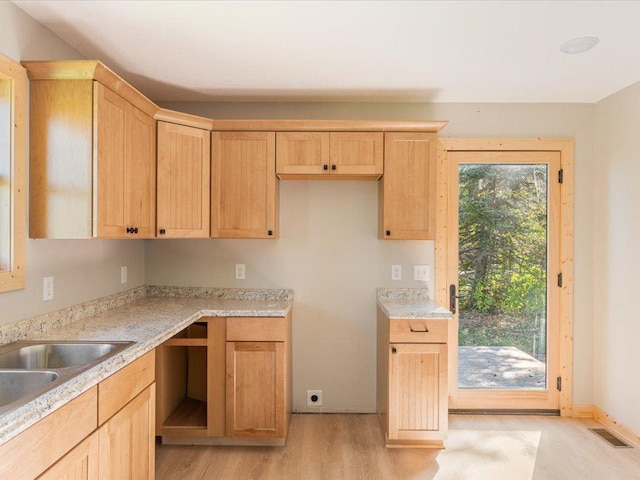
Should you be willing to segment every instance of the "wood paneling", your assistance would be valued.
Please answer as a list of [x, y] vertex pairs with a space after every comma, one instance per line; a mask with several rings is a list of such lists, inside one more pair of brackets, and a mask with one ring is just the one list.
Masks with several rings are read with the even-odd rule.
[[98, 387], [98, 416], [100, 426], [134, 398], [155, 380], [155, 351], [154, 349], [101, 382]]
[[436, 223], [436, 167], [437, 163], [436, 134], [426, 133], [385, 133], [384, 175], [379, 182], [380, 239], [434, 239]]
[[275, 133], [241, 132], [237, 133], [221, 132], [212, 132], [212, 163], [211, 236], [215, 238], [277, 238], [278, 233], [277, 220], [278, 192], [275, 171]]
[[446, 437], [447, 425], [447, 396], [446, 385], [447, 365], [446, 361], [447, 351], [447, 344], [391, 344], [389, 382], [389, 440], [442, 440]]
[[209, 238], [210, 212], [210, 132], [206, 130], [163, 122], [158, 122], [157, 176], [158, 180], [157, 202], [158, 236], [169, 238]]
[[333, 132], [330, 139], [331, 151], [331, 163], [330, 170], [332, 174], [343, 175], [361, 175], [375, 178], [383, 174], [384, 142], [384, 134], [380, 132]]
[[287, 340], [287, 320], [283, 317], [227, 317], [226, 336], [227, 341], [260, 341], [283, 342]]
[[46, 417], [6, 443], [0, 446], [0, 478], [15, 480], [31, 480], [41, 474], [97, 428], [97, 387], [93, 387]]
[[276, 159], [276, 171], [278, 175], [283, 174], [318, 174], [329, 173], [330, 156], [330, 134], [323, 132], [278, 132], [276, 135], [277, 154]]
[[99, 444], [98, 433], [96, 431], [73, 449], [36, 480], [98, 480], [99, 449]]
[[285, 403], [285, 350], [283, 342], [227, 342], [227, 374], [226, 393], [227, 411], [226, 436], [267, 437], [284, 437], [286, 432]]
[[129, 403], [98, 430], [99, 436], [99, 478], [103, 480], [152, 480], [155, 476], [155, 384], [152, 384]]

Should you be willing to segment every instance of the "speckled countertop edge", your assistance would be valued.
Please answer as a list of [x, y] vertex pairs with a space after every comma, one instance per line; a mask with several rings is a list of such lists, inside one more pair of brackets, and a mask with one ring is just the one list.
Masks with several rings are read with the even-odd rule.
[[429, 293], [427, 289], [411, 289], [407, 288], [399, 289], [378, 289], [377, 295], [378, 305], [384, 314], [391, 319], [410, 319], [419, 318], [448, 319], [453, 317], [451, 312], [437, 303], [432, 302], [429, 298]]
[[[32, 318], [25, 321], [28, 326], [37, 326], [33, 331], [20, 330], [20, 339], [37, 340], [87, 340], [134, 341], [131, 346], [46, 393], [18, 408], [0, 416], [0, 446], [43, 418], [162, 343], [200, 318], [208, 316], [243, 317], [287, 316], [292, 307], [293, 292], [289, 290], [273, 290], [274, 295], [268, 296], [263, 290], [252, 299], [247, 293], [239, 299], [234, 295], [194, 296], [188, 295], [189, 289], [180, 288], [167, 297], [145, 296], [150, 292], [146, 289], [142, 298], [138, 292], [133, 295], [126, 291], [126, 301], [118, 295], [107, 297], [103, 300], [112, 306], [103, 307], [99, 302], [87, 311], [92, 313], [82, 317], [74, 307], [56, 312], [62, 315], [73, 316], [72, 320], [56, 318], [54, 314], [47, 314], [48, 322], [34, 322]], [[15, 329], [17, 325], [8, 325], [5, 329]], [[45, 329], [43, 325], [53, 325], [52, 329]], [[9, 339], [13, 334], [0, 337]], [[194, 289], [194, 293], [203, 293], [198, 289]]]

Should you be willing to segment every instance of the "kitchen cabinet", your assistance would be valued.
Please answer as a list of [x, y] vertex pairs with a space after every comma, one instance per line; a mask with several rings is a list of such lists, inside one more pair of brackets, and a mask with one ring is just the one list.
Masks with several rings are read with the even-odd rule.
[[198, 128], [165, 122], [158, 122], [157, 135], [157, 232], [159, 238], [208, 238], [210, 234], [210, 162], [210, 131]]
[[437, 448], [442, 448], [448, 429], [447, 357], [447, 346], [448, 324], [446, 319], [390, 319], [378, 308], [377, 387], [377, 411], [387, 446], [419, 446]]
[[212, 132], [212, 144], [211, 219], [211, 238], [278, 238], [278, 180], [275, 173], [275, 132]]
[[155, 476], [155, 351], [151, 351], [100, 383], [98, 387], [99, 461], [99, 480], [105, 480], [117, 478], [124, 480], [152, 480]]
[[290, 367], [287, 350], [289, 347], [287, 322], [285, 318], [265, 318], [227, 318], [226, 371], [226, 436], [255, 438], [268, 437], [281, 438], [286, 436], [289, 421], [290, 403], [288, 396], [290, 385], [288, 374]]
[[36, 480], [93, 480], [98, 479], [99, 445], [98, 440], [98, 432], [95, 432], [74, 448]]
[[382, 132], [277, 132], [276, 137], [276, 168], [278, 176], [283, 179], [317, 179], [321, 178], [340, 179], [377, 179], [383, 174], [383, 150], [384, 138]]
[[31, 238], [149, 238], [155, 236], [156, 126], [152, 117], [115, 92], [95, 80], [73, 80], [39, 79], [30, 74], [30, 232]]
[[436, 199], [437, 134], [416, 132], [406, 133], [395, 133], [385, 133], [385, 161], [384, 175], [379, 181], [379, 216], [380, 239], [435, 239]]
[[158, 347], [157, 366], [158, 377], [157, 430], [165, 444], [255, 445], [281, 446], [285, 444], [292, 407], [291, 366], [291, 315], [285, 317], [255, 317], [203, 318]]

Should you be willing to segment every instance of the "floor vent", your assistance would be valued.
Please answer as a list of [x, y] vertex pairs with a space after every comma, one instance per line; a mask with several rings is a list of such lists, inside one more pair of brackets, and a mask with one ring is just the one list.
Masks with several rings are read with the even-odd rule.
[[589, 430], [591, 431], [606, 441], [612, 446], [616, 448], [632, 448], [632, 446], [628, 444], [619, 438], [614, 435], [609, 431], [603, 428], [590, 428]]

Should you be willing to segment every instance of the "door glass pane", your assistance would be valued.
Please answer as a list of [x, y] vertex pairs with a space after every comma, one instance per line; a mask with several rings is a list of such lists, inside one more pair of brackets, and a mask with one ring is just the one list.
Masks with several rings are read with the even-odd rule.
[[547, 238], [548, 209], [547, 164], [459, 164], [459, 363], [458, 388], [483, 389], [546, 389]]

